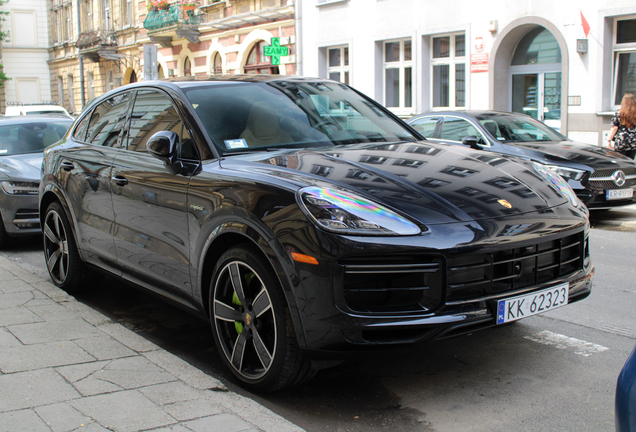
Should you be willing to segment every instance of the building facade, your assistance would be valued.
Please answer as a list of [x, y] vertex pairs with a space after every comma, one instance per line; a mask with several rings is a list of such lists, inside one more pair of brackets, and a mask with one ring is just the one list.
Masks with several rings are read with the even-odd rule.
[[[77, 113], [90, 100], [118, 86], [144, 79], [144, 45], [158, 46], [156, 72], [157, 78], [229, 73], [262, 73], [295, 74], [295, 36], [294, 3], [288, 0], [198, 0], [193, 8], [183, 8], [179, 0], [47, 0], [49, 9], [49, 61], [52, 99], [61, 101], [67, 110]], [[287, 49], [288, 55], [280, 58], [280, 65], [272, 65], [271, 57], [264, 57], [264, 48], [270, 45], [272, 38], [278, 38], [279, 43]]]
[[419, 0], [304, 0], [298, 5], [297, 18], [298, 41], [301, 47], [297, 60], [299, 74], [336, 79], [350, 84], [405, 118], [418, 113], [440, 110], [492, 110], [524, 112], [557, 127], [572, 139], [602, 146], [610, 125], [611, 115], [618, 109], [623, 93], [636, 92], [636, 3], [630, 0], [601, 0], [563, 1], [535, 0], [527, 2], [450, 0], [445, 2], [427, 2]]
[[[1, 6], [0, 10], [8, 12], [2, 25], [3, 31], [8, 31], [10, 35], [8, 40], [2, 42], [2, 62], [6, 76], [11, 79], [2, 85], [7, 103], [39, 103], [52, 101], [50, 76], [47, 63], [48, 57], [48, 44], [46, 0], [12, 0]], [[5, 107], [0, 105], [0, 112], [4, 113]]]

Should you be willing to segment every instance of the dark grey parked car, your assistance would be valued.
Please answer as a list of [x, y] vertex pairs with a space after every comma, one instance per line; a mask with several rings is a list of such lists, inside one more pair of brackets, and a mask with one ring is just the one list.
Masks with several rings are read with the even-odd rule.
[[66, 116], [53, 115], [55, 116], [36, 116], [4, 117], [0, 118], [0, 217], [2, 221], [0, 225], [0, 247], [4, 247], [11, 237], [30, 235], [36, 235], [40, 233], [40, 224], [38, 214], [38, 192], [43, 150], [48, 146], [60, 140], [66, 133], [74, 121]]
[[467, 112], [437, 112], [418, 115], [406, 121], [428, 140], [449, 142], [537, 162], [563, 177], [568, 183], [582, 202], [590, 209], [604, 209], [618, 207], [636, 202], [633, 188], [636, 187], [636, 162], [614, 151], [595, 146], [572, 141], [544, 124], [527, 115], [521, 114], [490, 111], [471, 111]]

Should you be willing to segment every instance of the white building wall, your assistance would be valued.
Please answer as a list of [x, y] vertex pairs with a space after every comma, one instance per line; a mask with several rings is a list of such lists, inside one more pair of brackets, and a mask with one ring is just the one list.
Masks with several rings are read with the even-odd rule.
[[[381, 41], [397, 38], [411, 37], [413, 45], [413, 67], [414, 103], [409, 112], [398, 112], [402, 117], [431, 110], [431, 96], [430, 35], [452, 32], [465, 32], [466, 40], [467, 93], [465, 109], [479, 110], [492, 108], [493, 88], [490, 78], [493, 73], [492, 48], [514, 24], [534, 19], [545, 20], [555, 28], [565, 42], [568, 72], [562, 91], [567, 96], [580, 96], [580, 105], [562, 106], [562, 112], [567, 112], [568, 131], [588, 142], [600, 144], [603, 130], [608, 127], [608, 113], [616, 109], [609, 96], [612, 91], [613, 55], [613, 32], [607, 28], [609, 17], [636, 18], [636, 3], [632, 0], [529, 0], [525, 1], [491, 0], [483, 2], [464, 0], [447, 0], [439, 3], [417, 0], [302, 0], [298, 6], [300, 10], [301, 75], [327, 77], [326, 68], [325, 47], [346, 44], [350, 50], [350, 79], [349, 84], [384, 104]], [[489, 71], [470, 73], [470, 54], [476, 54], [475, 41], [478, 36], [484, 39], [484, 52], [490, 55]], [[577, 53], [577, 39], [586, 39], [581, 22], [581, 11], [591, 27], [588, 37], [588, 53], [582, 54]], [[496, 30], [491, 31], [491, 22], [496, 22]]]
[[[12, 0], [2, 6], [0, 10], [8, 11], [7, 19], [3, 24], [3, 29], [11, 31], [10, 40], [2, 43], [2, 63], [4, 67], [4, 72], [11, 80], [4, 83], [7, 102], [34, 103], [51, 100], [50, 71], [47, 63], [48, 57], [48, 33], [46, 0]], [[29, 22], [24, 20], [31, 13], [33, 17], [32, 27], [28, 28]], [[38, 100], [33, 100], [34, 96]]]

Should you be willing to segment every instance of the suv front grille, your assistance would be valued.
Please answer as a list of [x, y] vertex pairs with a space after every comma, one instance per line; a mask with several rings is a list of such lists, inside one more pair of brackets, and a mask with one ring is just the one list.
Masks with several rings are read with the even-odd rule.
[[584, 233], [580, 232], [563, 238], [490, 253], [474, 253], [451, 256], [445, 258], [441, 255], [416, 256], [407, 258], [398, 256], [384, 259], [363, 257], [352, 259], [339, 263], [340, 272], [343, 276], [343, 289], [345, 304], [353, 311], [367, 313], [424, 312], [433, 310], [444, 304], [459, 304], [478, 301], [563, 278], [584, 268], [584, 259], [590, 254]]
[[448, 259], [448, 278], [446, 298], [447, 302], [455, 302], [476, 299], [513, 291], [527, 287], [548, 282], [575, 272], [583, 268], [585, 253], [585, 242], [583, 233], [573, 235], [552, 241], [543, 242], [528, 246], [500, 251], [490, 254], [474, 254], [463, 256], [452, 257]]

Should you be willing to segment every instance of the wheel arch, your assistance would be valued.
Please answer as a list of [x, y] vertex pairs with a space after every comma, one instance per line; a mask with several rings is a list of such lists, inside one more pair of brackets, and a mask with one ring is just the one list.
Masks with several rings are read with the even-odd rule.
[[277, 239], [268, 240], [255, 229], [245, 223], [227, 222], [216, 227], [208, 238], [202, 253], [198, 269], [199, 292], [202, 304], [209, 318], [209, 299], [210, 291], [208, 287], [218, 260], [231, 247], [244, 243], [248, 243], [255, 246], [261, 256], [268, 262], [275, 274], [282, 288], [285, 299], [289, 307], [299, 345], [304, 346], [304, 332], [298, 311], [296, 299], [287, 276], [282, 262], [288, 259], [284, 256], [284, 249]]
[[43, 192], [39, 202], [39, 213], [40, 225], [44, 231], [45, 214], [47, 209], [51, 203], [56, 202], [60, 203], [70, 224], [72, 225], [74, 233], [73, 238], [79, 252], [80, 250], [77, 236], [78, 230], [78, 224], [66, 201], [61, 193], [53, 188], [49, 187]]

